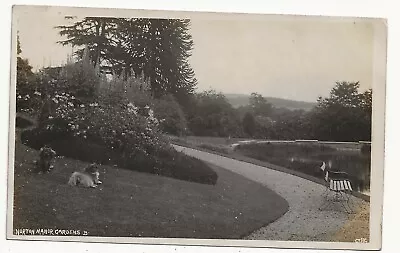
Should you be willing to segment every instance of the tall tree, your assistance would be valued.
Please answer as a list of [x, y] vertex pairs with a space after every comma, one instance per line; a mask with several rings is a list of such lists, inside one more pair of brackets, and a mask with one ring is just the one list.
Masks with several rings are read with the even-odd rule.
[[243, 131], [251, 137], [254, 136], [256, 129], [256, 122], [253, 115], [249, 112], [247, 112], [244, 116], [242, 120]]
[[318, 100], [318, 105], [311, 113], [311, 123], [315, 137], [321, 140], [348, 141], [371, 140], [371, 125], [372, 103], [372, 90], [369, 90], [363, 93], [359, 93], [360, 82], [337, 82], [335, 86], [331, 91], [329, 97], [325, 98], [320, 97]]
[[272, 110], [272, 105], [267, 102], [267, 101], [261, 94], [253, 92], [250, 97], [249, 100], [249, 104], [255, 116], [270, 116], [270, 114]]
[[339, 105], [343, 107], [350, 108], [354, 108], [360, 106], [362, 95], [358, 93], [359, 88], [361, 83], [357, 82], [350, 82], [344, 81], [342, 82], [336, 82], [336, 85], [332, 89], [328, 98], [319, 97], [318, 102], [318, 107], [326, 107], [334, 105]]
[[19, 36], [17, 36], [17, 88], [17, 96], [20, 91], [28, 86], [29, 78], [33, 77], [32, 67], [27, 59], [23, 59], [21, 56], [22, 51], [21, 48]]
[[131, 71], [136, 74], [143, 73], [145, 78], [149, 80], [152, 92], [155, 97], [160, 97], [168, 93], [176, 96], [180, 102], [187, 94], [193, 93], [197, 81], [194, 76], [194, 72], [189, 63], [188, 59], [191, 55], [193, 44], [192, 36], [188, 32], [190, 20], [168, 19], [157, 19], [135, 18], [137, 19], [124, 20], [119, 23], [118, 34], [121, 41], [127, 42], [119, 46], [119, 51], [126, 52], [127, 56], [124, 56], [125, 70]]
[[[127, 77], [132, 74], [139, 75], [143, 74], [145, 79], [149, 80], [152, 93], [155, 97], [160, 97], [166, 94], [173, 94], [179, 102], [184, 101], [188, 94], [192, 94], [197, 83], [193, 70], [188, 62], [193, 46], [193, 42], [192, 37], [189, 33], [190, 20], [176, 19], [153, 19], [143, 18], [121, 19], [95, 18], [86, 18], [70, 26], [59, 26], [60, 34], [67, 36], [67, 40], [60, 42], [64, 45], [70, 44], [79, 46], [88, 45], [91, 50], [93, 61], [103, 60], [110, 64], [113, 70], [118, 74], [122, 73]], [[76, 52], [81, 56], [81, 51]]]
[[34, 78], [34, 74], [32, 70], [33, 68], [29, 63], [28, 59], [22, 58], [22, 51], [19, 37], [17, 34], [17, 67], [16, 84], [17, 110], [26, 109], [31, 109], [31, 101], [32, 101], [31, 97], [34, 91], [35, 87]]
[[[87, 17], [82, 20], [76, 22], [71, 25], [66, 25], [56, 26], [56, 28], [60, 30], [58, 34], [67, 38], [58, 42], [62, 45], [70, 45], [74, 47], [78, 47], [78, 50], [74, 52], [78, 57], [82, 58], [85, 50], [85, 45], [89, 50], [91, 60], [95, 66], [105, 60], [104, 64], [108, 65], [109, 60], [106, 56], [110, 46], [112, 43], [112, 33], [115, 33], [117, 19], [104, 17]], [[74, 17], [65, 17], [67, 20], [74, 19]]]

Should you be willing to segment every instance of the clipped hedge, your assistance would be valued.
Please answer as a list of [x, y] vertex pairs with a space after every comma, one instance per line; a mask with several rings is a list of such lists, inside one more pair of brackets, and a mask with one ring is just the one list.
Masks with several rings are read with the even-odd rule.
[[23, 128], [21, 129], [34, 126], [34, 123], [31, 121], [22, 117], [18, 116], [16, 116], [15, 121], [15, 126], [18, 128]]
[[114, 165], [130, 170], [159, 175], [175, 178], [181, 180], [205, 184], [215, 185], [217, 181], [218, 177], [217, 173], [206, 164], [200, 160], [185, 155], [176, 151], [172, 147], [169, 149], [160, 149], [155, 153], [146, 155], [144, 154], [137, 154], [133, 157], [125, 157], [120, 153], [114, 150], [109, 149], [103, 145], [78, 138], [72, 136], [48, 135], [49, 133], [35, 129], [24, 131], [21, 136], [22, 142], [35, 149], [39, 149], [45, 144], [49, 144], [59, 155], [91, 163], [94, 162], [101, 164]]

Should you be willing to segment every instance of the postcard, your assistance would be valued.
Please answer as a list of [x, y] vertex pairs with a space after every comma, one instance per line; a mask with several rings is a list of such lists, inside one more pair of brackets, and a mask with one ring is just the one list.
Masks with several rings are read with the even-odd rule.
[[13, 7], [10, 109], [7, 240], [28, 240], [253, 247], [377, 250], [381, 248], [381, 235], [383, 186], [387, 27], [385, 18], [340, 17], [136, 10], [21, 5]]

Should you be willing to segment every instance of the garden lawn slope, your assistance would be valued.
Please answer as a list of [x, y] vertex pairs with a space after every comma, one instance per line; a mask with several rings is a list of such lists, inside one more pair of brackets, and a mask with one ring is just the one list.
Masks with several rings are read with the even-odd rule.
[[264, 226], [282, 216], [288, 209], [288, 203], [281, 197], [262, 185], [246, 179], [241, 176], [217, 167], [213, 167], [218, 174], [219, 178], [216, 185], [206, 185], [106, 166], [101, 166], [101, 179], [104, 183], [96, 189], [73, 187], [67, 185], [68, 178], [73, 171], [80, 169], [88, 164], [76, 160], [61, 158], [57, 158], [54, 169], [50, 174], [40, 175], [32, 174], [29, 170], [33, 167], [32, 160], [37, 159], [37, 151], [29, 148], [17, 141], [16, 146], [14, 198], [14, 230], [20, 228], [42, 228], [87, 230], [89, 236], [111, 236], [201, 238], [216, 238], [239, 239], [257, 229]]

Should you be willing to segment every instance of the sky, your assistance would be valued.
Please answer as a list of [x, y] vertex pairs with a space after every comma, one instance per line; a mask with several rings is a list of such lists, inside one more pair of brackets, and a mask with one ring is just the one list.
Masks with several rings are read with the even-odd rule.
[[[328, 96], [336, 81], [359, 81], [363, 90], [371, 88], [373, 80], [375, 36], [374, 23], [371, 19], [351, 18], [346, 19], [297, 16], [245, 15], [224, 15], [218, 14], [203, 15], [198, 14], [190, 16], [191, 22], [190, 32], [194, 41], [194, 47], [190, 61], [198, 80], [198, 92], [210, 88], [226, 93], [249, 94], [254, 91], [266, 96], [313, 102], [320, 96]], [[35, 8], [17, 12], [14, 17], [22, 48], [22, 57], [27, 58], [35, 70], [44, 66], [58, 66], [66, 62], [67, 56], [73, 51], [69, 48], [55, 43], [62, 39], [54, 27], [66, 23], [64, 15], [79, 14], [78, 17], [89, 15], [88, 11], [75, 12], [49, 8]]]

